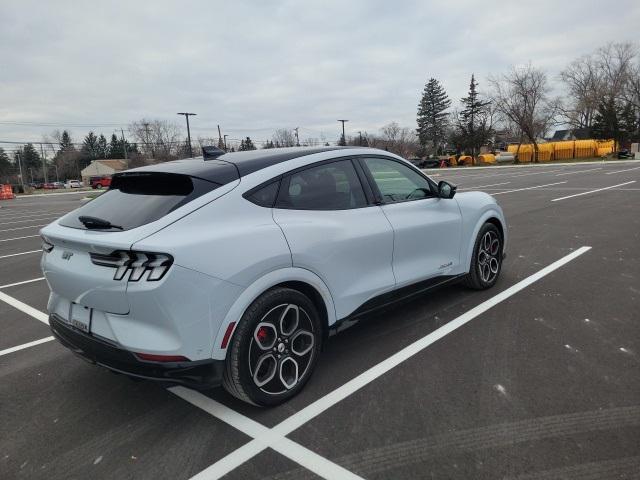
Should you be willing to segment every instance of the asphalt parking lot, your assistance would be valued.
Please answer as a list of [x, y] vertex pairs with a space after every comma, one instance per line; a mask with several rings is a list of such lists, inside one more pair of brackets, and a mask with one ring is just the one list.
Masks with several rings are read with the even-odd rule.
[[298, 397], [275, 409], [258, 409], [240, 403], [220, 389], [202, 393], [145, 382], [135, 382], [83, 362], [50, 338], [45, 312], [48, 290], [39, 268], [39, 228], [80, 205], [81, 194], [21, 198], [0, 204], [0, 478], [98, 479], [279, 478], [455, 479], [488, 478], [529, 479], [640, 479], [640, 161], [484, 169], [432, 170], [434, 179], [456, 182], [460, 192], [477, 188], [495, 195], [506, 213], [509, 231], [508, 255], [498, 284], [489, 291], [477, 292], [453, 285], [371, 317], [329, 340], [312, 379]]

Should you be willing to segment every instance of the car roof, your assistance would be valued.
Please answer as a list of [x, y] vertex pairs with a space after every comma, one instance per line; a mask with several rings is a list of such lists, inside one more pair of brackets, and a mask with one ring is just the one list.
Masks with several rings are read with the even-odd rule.
[[324, 147], [298, 147], [266, 149], [226, 153], [214, 159], [206, 159], [198, 157], [172, 161], [136, 168], [115, 175], [125, 175], [133, 173], [156, 172], [182, 174], [200, 178], [217, 183], [224, 184], [263, 169], [292, 159], [323, 152], [348, 149], [353, 147], [334, 146]]

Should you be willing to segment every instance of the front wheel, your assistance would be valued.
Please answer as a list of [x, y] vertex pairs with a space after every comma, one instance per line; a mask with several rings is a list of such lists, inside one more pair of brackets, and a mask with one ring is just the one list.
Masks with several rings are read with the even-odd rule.
[[469, 273], [465, 279], [465, 285], [471, 288], [479, 290], [490, 288], [495, 284], [501, 271], [503, 252], [502, 237], [497, 227], [491, 223], [485, 223], [480, 230], [476, 239]]
[[277, 288], [267, 292], [260, 297], [248, 308], [240, 321], [231, 341], [227, 355], [223, 384], [227, 391], [241, 400], [260, 406], [271, 406], [280, 404], [297, 394], [308, 380], [316, 364], [320, 351], [322, 340], [322, 326], [315, 305], [303, 294], [290, 288]]

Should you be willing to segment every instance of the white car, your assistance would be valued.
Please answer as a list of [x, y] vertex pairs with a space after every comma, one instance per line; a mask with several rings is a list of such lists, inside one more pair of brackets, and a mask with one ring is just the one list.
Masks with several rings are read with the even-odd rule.
[[492, 196], [479, 192], [456, 193], [456, 187], [444, 182], [436, 183], [404, 159], [379, 149], [326, 147], [273, 149], [211, 155], [138, 168], [114, 175], [109, 191], [44, 228], [42, 268], [51, 291], [48, 306], [52, 331], [67, 348], [97, 364], [127, 375], [203, 388], [222, 385], [234, 396], [257, 405], [277, 405], [299, 392], [310, 377], [327, 336], [352, 320], [365, 318], [372, 310], [460, 279], [477, 290], [493, 286], [499, 276], [506, 243], [506, 223], [501, 209]]
[[64, 185], [65, 188], [80, 188], [82, 187], [82, 183], [80, 181], [76, 180], [68, 180]]

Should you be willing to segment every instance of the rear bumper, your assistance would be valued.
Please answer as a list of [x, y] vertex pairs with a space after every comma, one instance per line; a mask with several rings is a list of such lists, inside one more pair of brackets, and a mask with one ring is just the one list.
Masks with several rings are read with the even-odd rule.
[[63, 345], [90, 362], [121, 374], [143, 379], [181, 384], [189, 387], [201, 389], [219, 386], [222, 382], [222, 376], [224, 368], [224, 361], [212, 359], [188, 362], [149, 362], [139, 360], [134, 354], [98, 337], [82, 332], [68, 325], [56, 313], [49, 316], [50, 327], [54, 335]]

